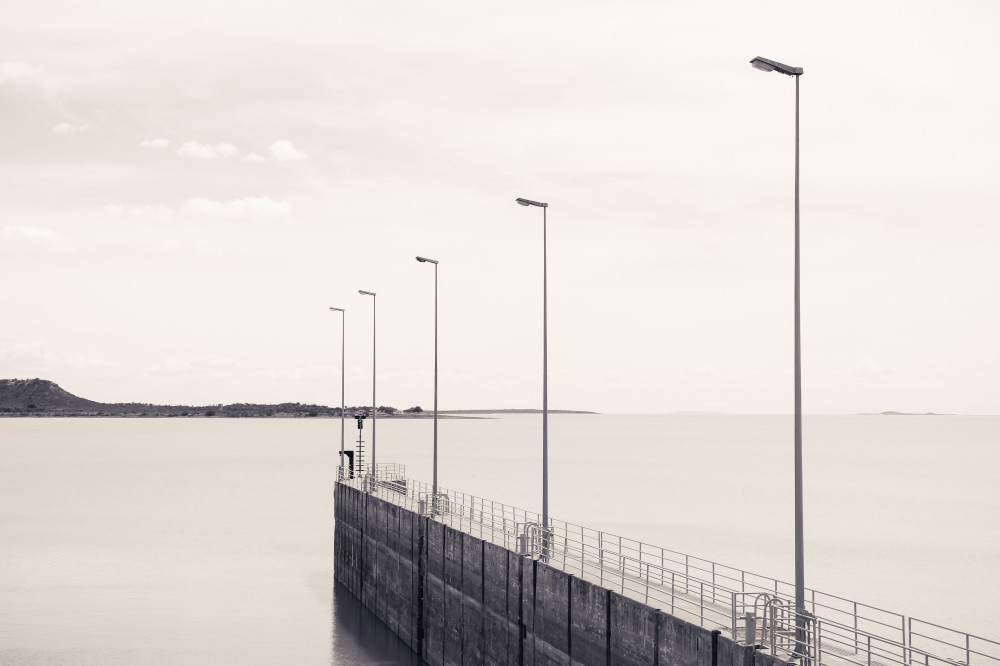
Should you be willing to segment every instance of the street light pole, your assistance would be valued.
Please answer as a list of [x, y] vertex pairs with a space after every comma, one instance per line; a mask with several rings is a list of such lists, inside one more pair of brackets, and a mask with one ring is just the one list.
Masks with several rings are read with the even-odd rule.
[[359, 290], [359, 294], [372, 296], [373, 300], [373, 386], [372, 409], [372, 420], [371, 453], [370, 469], [372, 474], [376, 474], [376, 447], [375, 430], [377, 413], [376, 394], [376, 322], [375, 293], [362, 290]]
[[523, 206], [532, 206], [541, 207], [543, 211], [543, 416], [542, 437], [543, 441], [542, 470], [542, 487], [543, 491], [542, 506], [543, 541], [542, 548], [542, 560], [548, 562], [549, 541], [548, 496], [547, 432], [547, 419], [548, 415], [547, 402], [547, 208], [548, 204], [518, 197], [515, 202]]
[[437, 260], [417, 256], [416, 261], [434, 264], [435, 286], [434, 335], [434, 403], [433, 446], [433, 465], [432, 510], [436, 508], [438, 491], [438, 264]]
[[795, 604], [797, 613], [796, 630], [796, 652], [801, 655], [805, 648], [806, 640], [804, 622], [805, 614], [804, 563], [804, 528], [803, 505], [802, 452], [801, 360], [800, 293], [800, 219], [799, 186], [799, 81], [804, 69], [800, 67], [793, 67], [768, 59], [758, 57], [749, 62], [753, 67], [766, 72], [775, 71], [795, 78], [795, 144], [794, 167], [794, 469], [795, 513], [794, 517], [795, 531]]
[[345, 329], [346, 312], [343, 308], [330, 307], [330, 311], [339, 311], [342, 315], [342, 338], [341, 361], [341, 398], [341, 436], [340, 459], [340, 467], [343, 468], [345, 450], [344, 446], [345, 432], [345, 418], [344, 411], [345, 407], [344, 400], [345, 374], [344, 370], [345, 348]]

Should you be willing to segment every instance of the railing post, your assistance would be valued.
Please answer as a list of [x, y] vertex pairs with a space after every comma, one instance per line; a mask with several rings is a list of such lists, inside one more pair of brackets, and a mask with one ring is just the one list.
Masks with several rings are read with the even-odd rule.
[[700, 590], [699, 597], [699, 601], [700, 621], [699, 626], [704, 626], [704, 593], [703, 595], [704, 582], [700, 581], [699, 584]]
[[646, 567], [646, 574], [645, 595], [645, 599], [644, 603], [648, 606], [649, 600], [649, 565], [647, 562]]
[[854, 653], [856, 654], [858, 650], [858, 621], [857, 602], [853, 602], [853, 615], [854, 637]]
[[814, 615], [813, 619], [814, 627], [814, 642], [815, 646], [814, 651], [815, 651], [814, 664], [816, 666], [821, 666], [821, 621]]
[[731, 616], [732, 636], [734, 641], [738, 641], [737, 632], [737, 625], [736, 594], [737, 593], [733, 592], [731, 602]]
[[912, 641], [912, 618], [907, 618], [903, 617], [901, 621], [901, 627], [903, 651], [903, 658], [904, 664], [909, 664], [912, 659], [912, 652], [910, 649]]
[[675, 574], [672, 570], [671, 575], [671, 615], [675, 614], [674, 613], [675, 597], [675, 587], [674, 583], [675, 579]]

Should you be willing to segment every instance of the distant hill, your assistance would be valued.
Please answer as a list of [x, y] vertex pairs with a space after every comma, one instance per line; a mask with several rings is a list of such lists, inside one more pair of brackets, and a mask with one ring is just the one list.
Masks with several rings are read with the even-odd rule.
[[[128, 417], [293, 417], [340, 416], [340, 409], [319, 405], [295, 403], [267, 404], [254, 404], [242, 403], [226, 405], [181, 406], [140, 403], [102, 403], [81, 398], [66, 391], [52, 381], [37, 379], [0, 379], [0, 417], [37, 416]], [[391, 407], [379, 406], [379, 417], [429, 417], [429, 412], [409, 411], [404, 414]], [[370, 413], [370, 407], [345, 407], [345, 414], [350, 417], [357, 413]]]
[[43, 409], [48, 411], [63, 410], [77, 411], [98, 410], [105, 406], [100, 403], [81, 398], [66, 391], [52, 381], [40, 379], [0, 379], [0, 408], [27, 410]]

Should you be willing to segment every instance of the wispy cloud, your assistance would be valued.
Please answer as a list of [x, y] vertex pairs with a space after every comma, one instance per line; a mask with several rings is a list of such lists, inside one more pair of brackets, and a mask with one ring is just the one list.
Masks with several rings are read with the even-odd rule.
[[15, 61], [5, 61], [0, 64], [0, 84], [11, 83], [18, 83], [33, 79], [39, 75], [44, 71], [44, 67], [32, 65], [28, 63]]
[[51, 131], [55, 134], [71, 134], [83, 131], [87, 129], [88, 125], [74, 125], [68, 122], [64, 122], [54, 126]]
[[113, 367], [113, 363], [104, 359], [93, 358], [81, 356], [69, 358], [59, 356], [50, 352], [46, 341], [36, 341], [17, 344], [0, 350], [0, 360], [15, 373], [21, 368], [27, 371], [45, 370], [58, 366], [85, 369]]
[[224, 159], [236, 156], [239, 152], [237, 148], [233, 145], [228, 143], [222, 143], [214, 145], [210, 144], [202, 144], [196, 141], [185, 141], [176, 152], [180, 155], [196, 159]]
[[0, 231], [0, 250], [8, 249], [18, 251], [40, 251], [62, 253], [76, 252], [79, 248], [77, 243], [71, 239], [47, 228], [16, 225], [2, 227]]
[[192, 359], [166, 359], [152, 366], [150, 370], [153, 374], [168, 375], [188, 375], [192, 373], [210, 373], [240, 366], [238, 362], [230, 358], [214, 356], [200, 356]]
[[148, 206], [128, 207], [116, 204], [109, 204], [104, 207], [104, 212], [109, 215], [116, 217], [165, 222], [174, 219], [174, 212], [170, 209], [164, 206]]
[[839, 372], [840, 376], [845, 376], [854, 380], [865, 381], [881, 379], [894, 374], [894, 369], [890, 366], [877, 363], [870, 358], [865, 358], [859, 362]]
[[141, 147], [155, 149], [161, 149], [165, 148], [169, 146], [170, 141], [166, 139], [153, 138], [155, 139], [149, 139], [143, 140], [140, 144]]
[[197, 220], [214, 220], [264, 222], [290, 221], [292, 217], [292, 204], [285, 201], [276, 201], [267, 196], [261, 196], [222, 201], [201, 197], [189, 199], [176, 210], [163, 206], [125, 206], [117, 204], [107, 204], [103, 209], [106, 215], [115, 217], [140, 221], [157, 222], [170, 222], [178, 219]]
[[283, 221], [291, 219], [292, 204], [282, 201], [275, 201], [267, 196], [261, 197], [250, 197], [223, 202], [204, 198], [189, 199], [178, 211], [181, 216], [191, 218], [256, 221]]
[[304, 151], [298, 150], [290, 140], [279, 140], [270, 145], [270, 150], [275, 159], [282, 161], [307, 160], [308, 156]]
[[0, 350], [0, 358], [5, 364], [16, 365], [36, 365], [51, 362], [55, 359], [47, 350], [45, 342], [30, 342], [16, 345]]
[[258, 163], [266, 162], [266, 158], [258, 154], [254, 153], [251, 153], [244, 157], [244, 161]]

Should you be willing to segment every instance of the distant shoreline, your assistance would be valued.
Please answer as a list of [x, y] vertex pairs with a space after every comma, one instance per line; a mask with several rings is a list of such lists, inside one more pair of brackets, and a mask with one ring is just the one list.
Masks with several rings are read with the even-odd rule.
[[[0, 417], [15, 418], [37, 417], [48, 418], [316, 418], [341, 418], [341, 408], [322, 405], [287, 402], [275, 404], [240, 403], [204, 405], [162, 405], [147, 403], [104, 403], [85, 399], [68, 392], [52, 381], [37, 378], [33, 379], [0, 379]], [[541, 413], [536, 409], [476, 409], [472, 410], [438, 410], [439, 417], [447, 419], [474, 418], [478, 415], [532, 413]], [[433, 411], [418, 406], [402, 409], [379, 405], [376, 419], [394, 418], [433, 418]], [[344, 407], [344, 418], [371, 417], [372, 408], [369, 404]], [[591, 412], [564, 410], [548, 410], [552, 413], [586, 414]]]
[[[486, 414], [541, 414], [543, 410], [537, 409], [468, 409], [464, 410], [439, 410], [437, 414], [442, 415]], [[598, 414], [598, 412], [577, 410], [553, 410], [549, 409], [547, 413], [554, 414]]]

